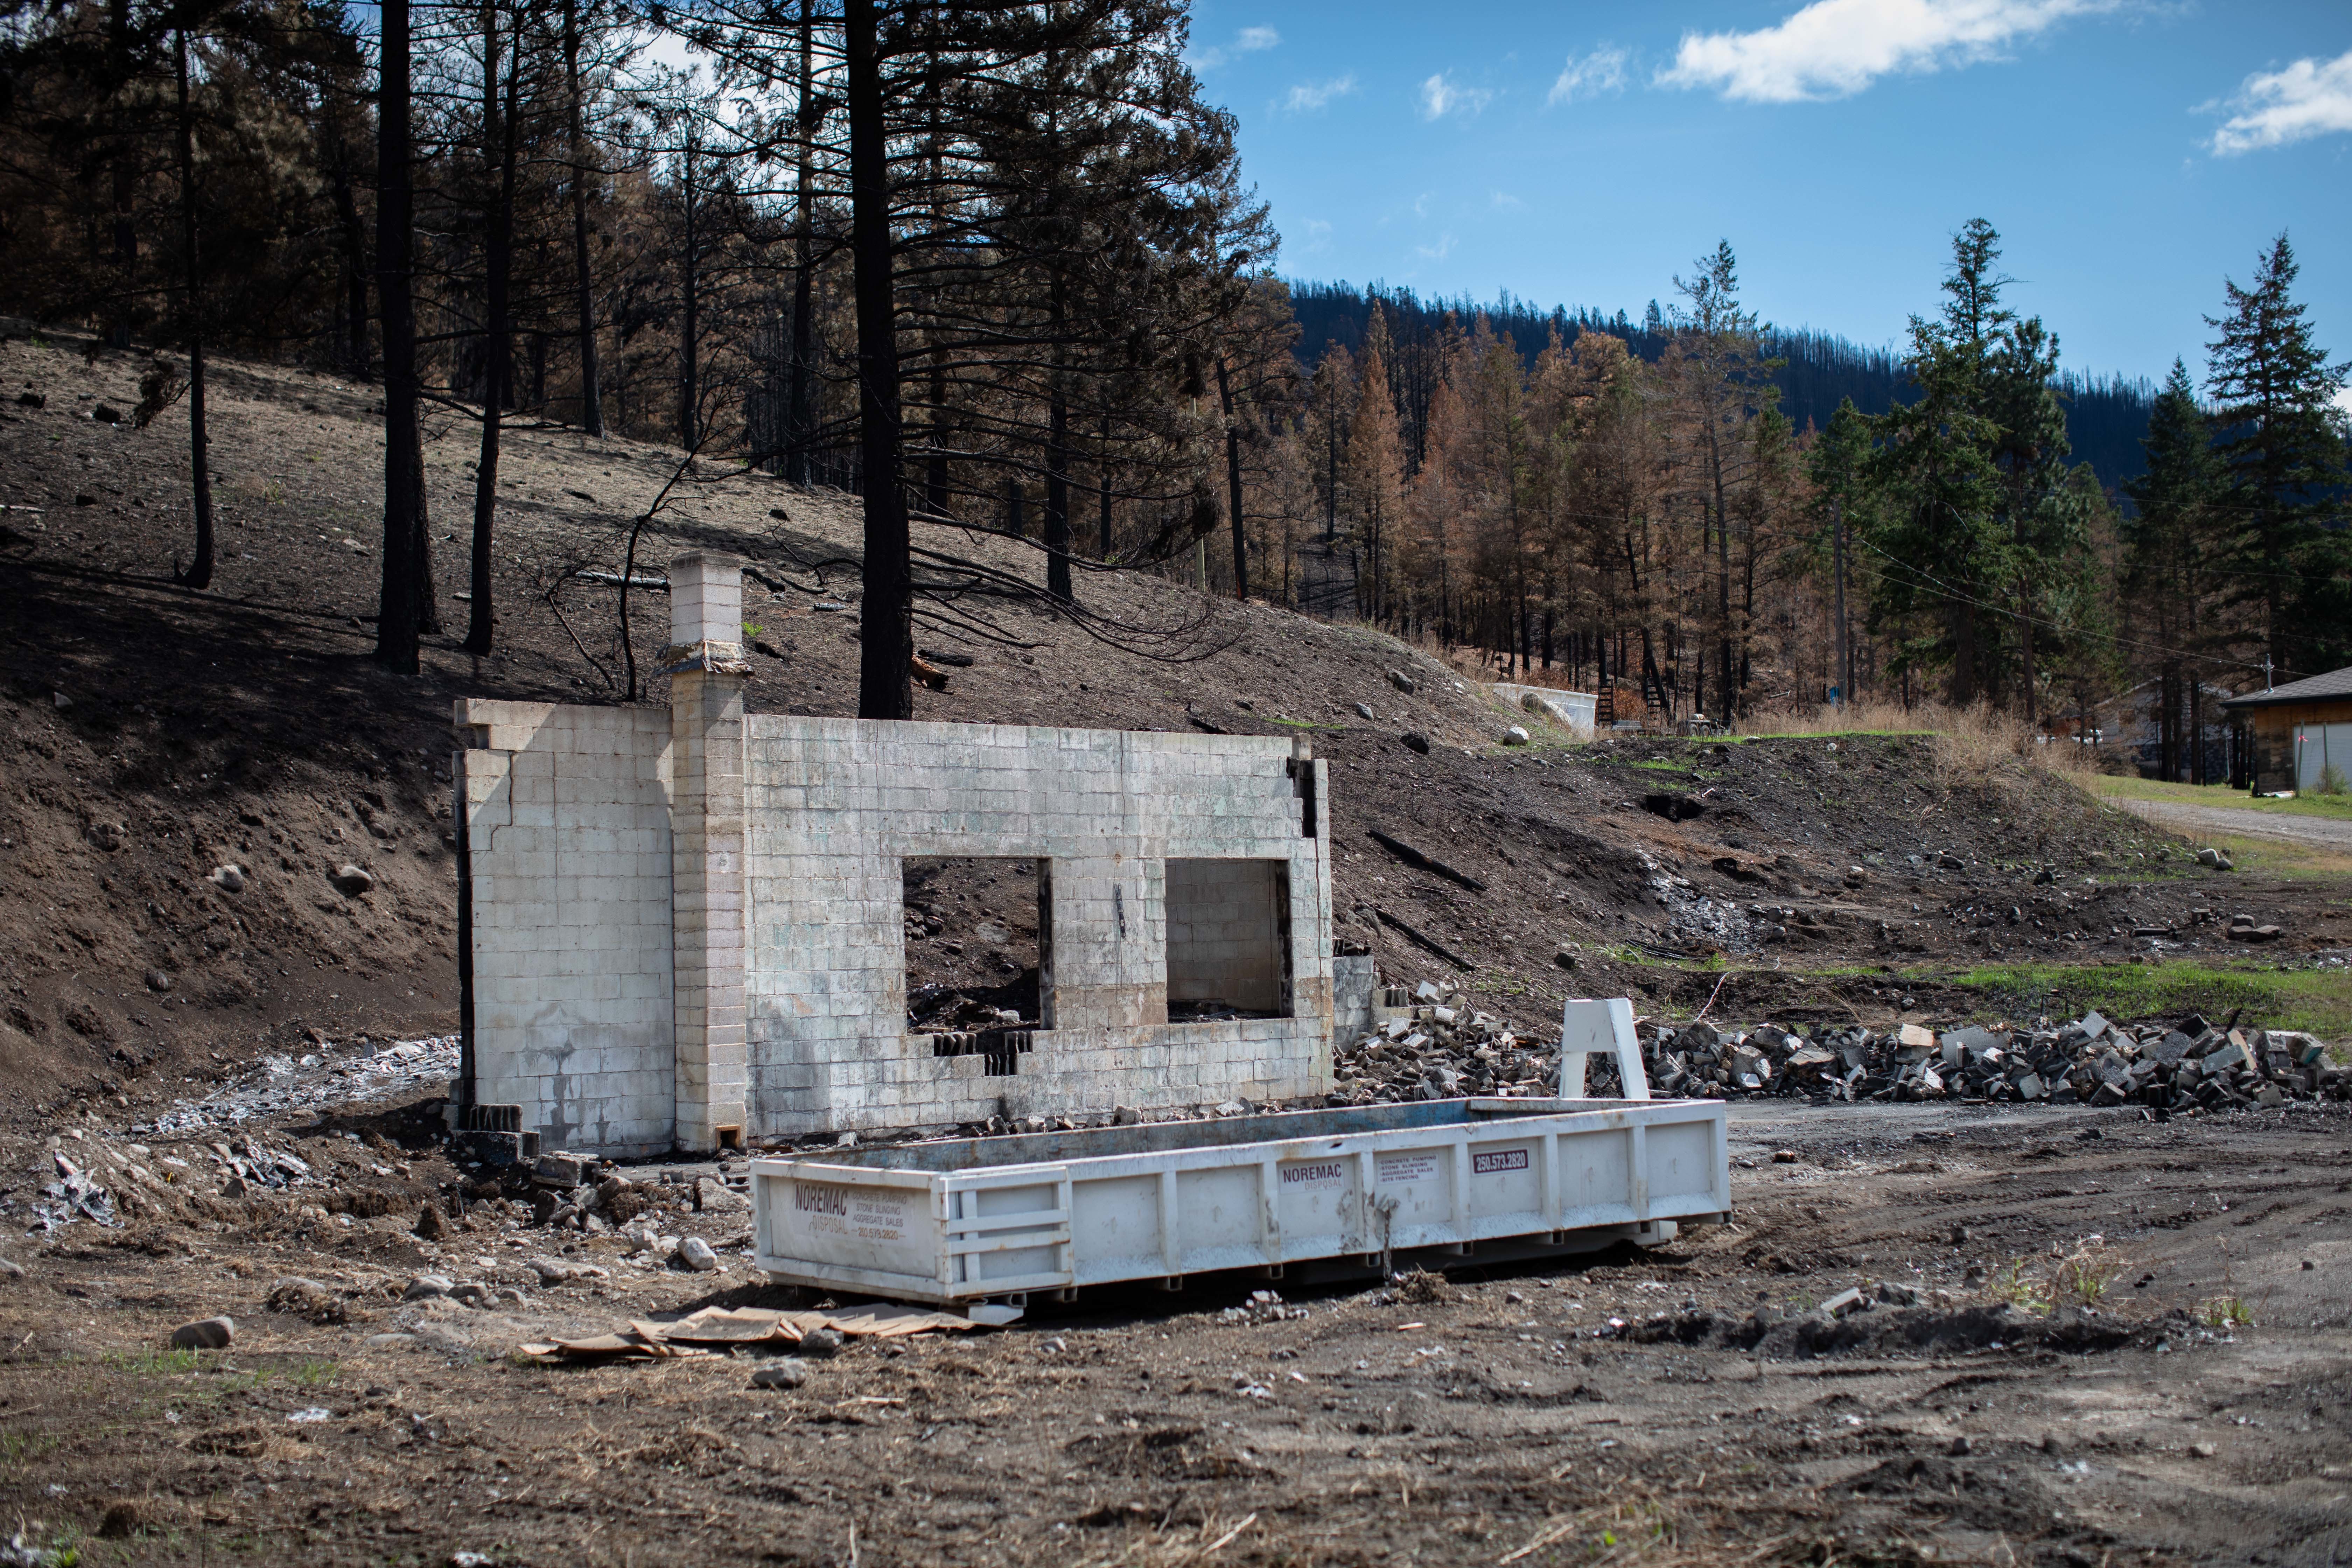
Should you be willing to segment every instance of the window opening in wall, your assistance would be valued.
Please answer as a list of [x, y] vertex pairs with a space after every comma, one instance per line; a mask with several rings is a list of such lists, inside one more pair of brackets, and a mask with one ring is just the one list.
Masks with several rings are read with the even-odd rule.
[[1051, 1026], [1051, 861], [1032, 858], [924, 857], [903, 860], [902, 890], [909, 1033], [929, 1037], [934, 1056], [984, 1055], [991, 1076], [1011, 1074], [1017, 1056], [1030, 1049], [1030, 1031]]
[[1237, 1018], [1292, 1017], [1289, 865], [1282, 860], [1225, 859], [1171, 859], [1165, 862], [1166, 972], [1169, 1022], [1175, 1024]]
[[1286, 764], [1295, 794], [1300, 802], [1301, 837], [1312, 838], [1318, 836], [1315, 764], [1311, 759], [1293, 758]]

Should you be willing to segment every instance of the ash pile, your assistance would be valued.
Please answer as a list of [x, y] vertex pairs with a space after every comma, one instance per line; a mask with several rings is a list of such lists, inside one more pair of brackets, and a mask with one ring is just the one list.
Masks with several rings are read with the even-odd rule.
[[[2163, 1114], [2280, 1106], [2297, 1101], [2352, 1100], [2352, 1069], [2334, 1066], [2317, 1037], [2294, 1031], [2210, 1025], [2199, 1016], [2126, 1027], [2093, 1012], [2074, 1022], [1960, 1026], [1940, 1031], [1916, 1024], [1884, 1032], [1861, 1026], [1814, 1029], [1767, 1024], [1743, 1028], [1699, 1021], [1679, 1026], [1643, 1020], [1637, 1025], [1646, 1075], [1654, 1094], [1692, 1098], [1805, 1098], [1821, 1103], [1943, 1100], [2143, 1107]], [[1424, 983], [1410, 1000], [1392, 988], [1382, 1011], [1394, 1015], [1334, 1052], [1335, 1106], [1469, 1097], [1543, 1098], [1558, 1091], [1557, 1042], [1519, 1036], [1509, 1022], [1475, 1008], [1448, 983]], [[1596, 1055], [1588, 1058], [1588, 1094], [1605, 1099], [1619, 1091], [1614, 1062]]]

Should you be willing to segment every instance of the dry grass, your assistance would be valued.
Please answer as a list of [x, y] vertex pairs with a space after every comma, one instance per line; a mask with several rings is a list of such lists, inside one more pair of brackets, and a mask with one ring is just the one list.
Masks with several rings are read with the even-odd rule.
[[2063, 737], [2047, 738], [2018, 716], [1979, 704], [1962, 709], [1927, 702], [1906, 708], [1888, 701], [1864, 700], [1839, 706], [1798, 707], [1759, 710], [1742, 719], [1738, 728], [1748, 735], [1933, 734], [1938, 775], [1948, 782], [1987, 778], [2009, 764], [2022, 763], [2081, 782], [2098, 772], [2096, 752]]
[[2121, 1251], [2108, 1245], [2100, 1235], [2093, 1235], [2081, 1240], [2071, 1252], [2062, 1252], [2054, 1243], [2047, 1282], [2048, 1299], [2055, 1303], [2097, 1308], [2126, 1268], [2127, 1260]]

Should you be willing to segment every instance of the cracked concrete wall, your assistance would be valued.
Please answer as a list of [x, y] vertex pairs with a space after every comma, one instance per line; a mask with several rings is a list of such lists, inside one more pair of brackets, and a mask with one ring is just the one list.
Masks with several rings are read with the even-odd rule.
[[523, 1107], [523, 1127], [541, 1131], [543, 1144], [634, 1154], [667, 1152], [674, 1142], [673, 959], [669, 716], [662, 710], [467, 700], [457, 703], [458, 769], [466, 808], [471, 880], [477, 1100]]

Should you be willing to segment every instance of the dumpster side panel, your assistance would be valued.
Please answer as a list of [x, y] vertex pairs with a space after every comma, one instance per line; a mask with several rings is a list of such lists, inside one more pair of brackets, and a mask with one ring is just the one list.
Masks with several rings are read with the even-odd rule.
[[[1266, 1261], [1263, 1233], [1264, 1210], [1259, 1166], [1251, 1164], [1214, 1164], [1177, 1171], [1177, 1201], [1180, 1273], [1252, 1266]], [[1247, 1157], [1237, 1150], [1234, 1159]]]
[[1450, 1142], [1381, 1149], [1374, 1157], [1374, 1205], [1389, 1215], [1386, 1245], [1398, 1249], [1455, 1244], [1461, 1237], [1456, 1184], [1456, 1146]]
[[1562, 1131], [1558, 1139], [1562, 1166], [1563, 1208], [1556, 1222], [1559, 1228], [1636, 1222], [1633, 1154], [1633, 1129], [1622, 1127], [1608, 1127]]
[[1645, 1142], [1650, 1205], [1654, 1214], [1664, 1215], [1717, 1210], [1728, 1206], [1717, 1196], [1718, 1186], [1714, 1123], [1709, 1120], [1654, 1124], [1647, 1131]]
[[1013, 1292], [1066, 1286], [1074, 1282], [1072, 1261], [1074, 1184], [1062, 1166], [1037, 1166], [1013, 1173], [950, 1177], [947, 1184], [946, 1238], [950, 1287], [962, 1293]]
[[1307, 1158], [1282, 1161], [1276, 1165], [1277, 1213], [1284, 1257], [1294, 1258], [1327, 1256], [1347, 1251], [1360, 1204], [1359, 1183], [1362, 1162], [1332, 1150]]
[[1074, 1180], [1072, 1228], [1075, 1281], [1081, 1284], [1143, 1278], [1164, 1273], [1167, 1237], [1161, 1223], [1159, 1174], [1146, 1172]]
[[1477, 1237], [1517, 1234], [1550, 1228], [1545, 1199], [1543, 1133], [1538, 1129], [1517, 1130], [1508, 1138], [1473, 1141], [1469, 1144], [1468, 1210], [1472, 1234]]
[[912, 1173], [874, 1172], [846, 1167], [777, 1166], [761, 1161], [754, 1163], [757, 1265], [772, 1273], [938, 1300], [945, 1237], [932, 1177]]

